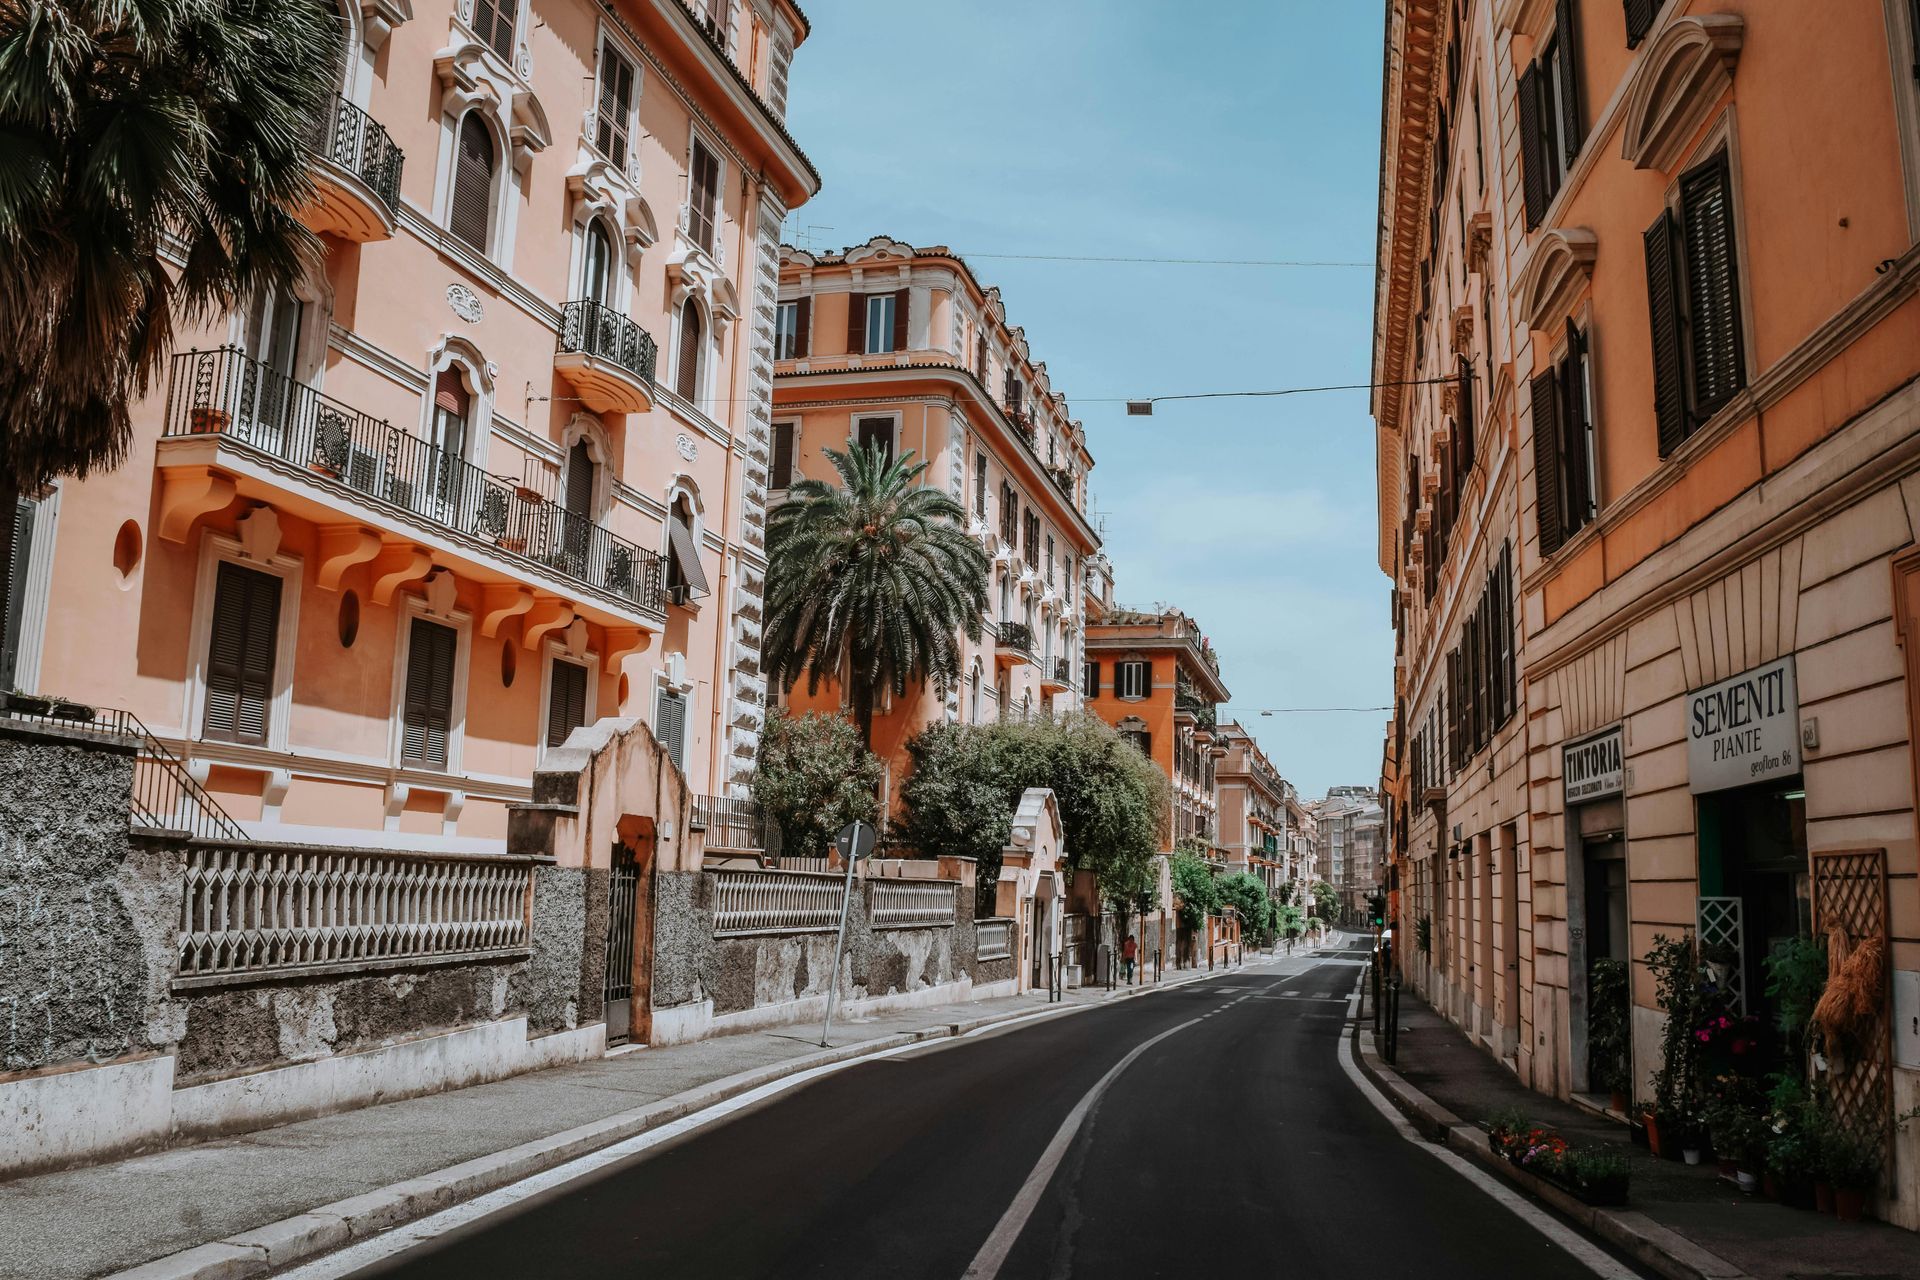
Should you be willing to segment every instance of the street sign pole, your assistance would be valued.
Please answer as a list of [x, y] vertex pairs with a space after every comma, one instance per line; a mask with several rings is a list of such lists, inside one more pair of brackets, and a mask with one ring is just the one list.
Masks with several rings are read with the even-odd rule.
[[[871, 830], [862, 822], [857, 820], [840, 830], [836, 837], [836, 845], [846, 865], [845, 887], [830, 981], [827, 1010], [820, 1044], [823, 1048], [827, 1047], [837, 997], [841, 959], [843, 954], [852, 895], [855, 862], [872, 850], [873, 840]], [[866, 848], [862, 849], [864, 836]]]

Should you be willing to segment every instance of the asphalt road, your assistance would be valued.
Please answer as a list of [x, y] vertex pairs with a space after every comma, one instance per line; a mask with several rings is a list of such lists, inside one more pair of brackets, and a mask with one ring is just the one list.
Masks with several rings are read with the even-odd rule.
[[1248, 966], [1207, 982], [851, 1067], [437, 1237], [356, 1274], [424, 1280], [499, 1277], [963, 1277], [1101, 1277], [1234, 1275], [1590, 1278], [1594, 1272], [1474, 1185], [1401, 1136], [1347, 1078], [1336, 1054], [1361, 953]]

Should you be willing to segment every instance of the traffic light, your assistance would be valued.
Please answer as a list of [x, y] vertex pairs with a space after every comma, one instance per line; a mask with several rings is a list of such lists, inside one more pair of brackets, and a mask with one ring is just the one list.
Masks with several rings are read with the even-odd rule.
[[1386, 904], [1386, 896], [1382, 893], [1370, 894], [1368, 899], [1369, 921], [1372, 926], [1377, 928], [1385, 926]]

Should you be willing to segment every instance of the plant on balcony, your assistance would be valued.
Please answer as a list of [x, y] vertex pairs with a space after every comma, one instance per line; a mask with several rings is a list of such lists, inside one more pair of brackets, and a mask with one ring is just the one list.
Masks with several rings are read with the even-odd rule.
[[809, 713], [796, 718], [776, 708], [770, 715], [761, 736], [753, 792], [763, 811], [780, 826], [783, 851], [801, 857], [825, 857], [834, 832], [853, 820], [876, 823], [879, 818], [878, 793], [883, 774], [882, 762], [864, 747], [853, 725], [841, 717]]
[[[172, 347], [174, 322], [202, 325], [260, 288], [290, 288], [322, 255], [321, 242], [294, 217], [311, 192], [307, 122], [328, 106], [334, 87], [339, 20], [321, 5], [260, 0], [24, 0], [0, 24], [0, 132], [7, 136], [6, 183], [0, 185], [0, 422], [0, 510], [13, 511], [19, 491], [122, 462], [131, 443], [130, 403], [144, 393]], [[14, 521], [0, 519], [0, 601], [7, 600]]]
[[795, 482], [768, 520], [765, 652], [769, 682], [788, 690], [804, 675], [810, 692], [843, 678], [863, 743], [871, 744], [874, 707], [886, 692], [904, 698], [910, 687], [931, 683], [943, 694], [959, 679], [960, 632], [978, 642], [988, 601], [989, 557], [966, 532], [965, 509], [945, 492], [919, 483], [927, 464], [914, 462], [911, 451], [894, 461], [878, 446], [825, 452], [841, 477], [838, 487], [810, 478]]

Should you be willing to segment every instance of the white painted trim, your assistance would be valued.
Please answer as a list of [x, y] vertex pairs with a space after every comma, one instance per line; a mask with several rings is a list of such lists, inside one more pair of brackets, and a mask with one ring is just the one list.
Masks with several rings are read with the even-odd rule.
[[[389, 763], [395, 770], [418, 766], [437, 773], [429, 762], [410, 762], [402, 759], [405, 694], [413, 622], [417, 619], [452, 627], [456, 633], [456, 648], [445, 773], [452, 776], [461, 772], [466, 706], [472, 643], [472, 616], [458, 607], [446, 615], [436, 614], [422, 596], [404, 592], [397, 601], [397, 625], [389, 721]], [[387, 830], [397, 830], [397, 815], [389, 817]]]
[[892, 458], [897, 461], [902, 455], [904, 420], [903, 411], [886, 409], [874, 410], [856, 409], [849, 414], [845, 445], [849, 450], [857, 445], [859, 424], [866, 419], [876, 420], [890, 419], [892, 423]]
[[427, 384], [421, 397], [418, 439], [440, 445], [434, 425], [435, 401], [434, 389], [440, 372], [455, 367], [460, 369], [470, 397], [469, 419], [465, 427], [460, 456], [482, 470], [486, 470], [493, 431], [493, 406], [495, 401], [497, 368], [469, 338], [449, 332], [426, 354]]
[[1884, 0], [1896, 124], [1902, 164], [1903, 185], [1906, 196], [1910, 240], [1920, 240], [1920, 84], [1914, 73], [1914, 65], [1920, 58], [1920, 43], [1911, 27], [1912, 19], [1909, 0]]
[[[16, 655], [14, 682], [21, 690], [35, 690], [38, 684], [49, 616], [53, 554], [58, 522], [57, 518], [62, 486], [56, 482], [47, 497], [34, 504], [20, 624], [19, 649]], [[143, 527], [142, 569], [152, 531]]]
[[277, 553], [265, 562], [250, 560], [242, 552], [238, 539], [205, 529], [198, 553], [190, 628], [191, 641], [187, 677], [183, 684], [183, 725], [188, 727], [188, 755], [200, 756], [197, 745], [203, 738], [206, 680], [217, 566], [222, 560], [270, 574], [283, 580], [277, 631], [273, 691], [268, 714], [267, 750], [289, 750], [289, 727], [303, 565], [300, 557]]

